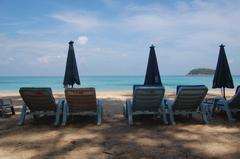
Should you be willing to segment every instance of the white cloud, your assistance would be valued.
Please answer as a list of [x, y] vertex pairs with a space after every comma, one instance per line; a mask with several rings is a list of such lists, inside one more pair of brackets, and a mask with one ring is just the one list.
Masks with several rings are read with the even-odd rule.
[[85, 57], [81, 56], [82, 57], [78, 57], [77, 62], [78, 65], [82, 67], [86, 67], [88, 63], [87, 59]]
[[[56, 55], [52, 54], [54, 55], [46, 55], [39, 57], [37, 57], [37, 61], [42, 64], [49, 64], [51, 62], [55, 62], [59, 61], [59, 59], [66, 59], [66, 55]], [[64, 60], [60, 60], [62, 61]]]
[[112, 9], [117, 7], [118, 6], [120, 1], [116, 0], [102, 0], [103, 3], [108, 7]]
[[11, 57], [7, 57], [6, 59], [2, 60], [2, 62], [1, 63], [5, 65], [12, 64], [14, 64], [15, 60], [15, 58]]
[[92, 12], [80, 11], [82, 12], [76, 11], [78, 12], [71, 11], [69, 12], [64, 12], [56, 13], [50, 16], [53, 18], [57, 20], [65, 23], [71, 26], [80, 30], [92, 30], [93, 28], [105, 26], [106, 22], [99, 20], [99, 18]]
[[10, 57], [6, 60], [9, 61], [15, 61], [15, 59], [16, 58]]
[[29, 40], [24, 40], [12, 39], [8, 38], [5, 36], [0, 37], [0, 48], [15, 49], [36, 49], [36, 51], [40, 49], [54, 49], [58, 48], [59, 49], [63, 49], [67, 47], [68, 46], [67, 43], [53, 42], [49, 41]]
[[38, 59], [36, 60], [40, 63], [44, 64], [48, 64], [49, 60], [49, 57], [45, 56], [43, 57], [36, 58]]
[[88, 41], [88, 37], [86, 36], [79, 36], [77, 42], [81, 45], [86, 45]]

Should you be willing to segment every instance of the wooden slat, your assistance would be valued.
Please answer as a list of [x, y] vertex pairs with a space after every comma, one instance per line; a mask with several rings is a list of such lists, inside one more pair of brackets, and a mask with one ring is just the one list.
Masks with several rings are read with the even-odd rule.
[[57, 106], [56, 105], [54, 98], [52, 94], [52, 92], [50, 88], [20, 88], [20, 91], [19, 91], [23, 99], [23, 100], [27, 106], [28, 106], [31, 111], [38, 111], [55, 110]]
[[69, 106], [70, 111], [74, 112], [75, 111], [96, 111], [96, 96], [95, 89], [93, 88], [68, 88], [66, 89], [65, 90], [65, 96]]

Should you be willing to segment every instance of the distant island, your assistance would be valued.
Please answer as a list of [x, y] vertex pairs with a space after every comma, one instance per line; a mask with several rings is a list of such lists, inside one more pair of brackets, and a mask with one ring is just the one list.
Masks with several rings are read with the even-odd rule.
[[190, 76], [195, 75], [213, 75], [215, 72], [215, 70], [207, 68], [195, 68], [197, 69], [193, 69], [186, 75]]

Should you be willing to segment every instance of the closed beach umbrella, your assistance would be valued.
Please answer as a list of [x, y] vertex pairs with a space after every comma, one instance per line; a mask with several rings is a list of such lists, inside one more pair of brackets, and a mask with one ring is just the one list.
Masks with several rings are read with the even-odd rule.
[[153, 44], [150, 48], [150, 51], [148, 61], [147, 69], [145, 77], [144, 85], [155, 85], [162, 86], [162, 84], [159, 71], [158, 66], [157, 58], [156, 55], [155, 50]]
[[221, 88], [222, 90], [223, 97], [225, 98], [225, 88], [234, 88], [234, 86], [231, 73], [229, 67], [223, 44], [221, 44], [219, 53], [218, 60], [215, 72], [213, 81], [213, 85], [212, 88]]
[[69, 42], [69, 47], [66, 66], [65, 72], [64, 81], [63, 83], [64, 87], [68, 87], [69, 85], [73, 87], [73, 86], [75, 83], [79, 85], [80, 85], [80, 81], [78, 71], [75, 55], [73, 45], [74, 42], [72, 41]]

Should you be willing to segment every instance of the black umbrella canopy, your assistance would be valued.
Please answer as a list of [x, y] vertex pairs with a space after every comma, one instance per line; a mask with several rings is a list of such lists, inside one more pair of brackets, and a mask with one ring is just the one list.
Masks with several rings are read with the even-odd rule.
[[218, 60], [215, 72], [213, 81], [213, 85], [212, 88], [222, 88], [223, 90], [223, 95], [225, 98], [225, 88], [234, 88], [233, 80], [232, 77], [229, 66], [225, 52], [224, 46], [225, 45], [221, 44], [219, 53]]
[[162, 84], [159, 71], [158, 66], [157, 58], [156, 55], [155, 50], [153, 44], [150, 48], [150, 51], [148, 61], [147, 69], [145, 77], [144, 85], [155, 85], [162, 86]]
[[80, 81], [78, 71], [75, 55], [74, 50], [73, 43], [75, 42], [71, 41], [69, 43], [69, 47], [67, 60], [65, 72], [64, 81], [63, 83], [64, 87], [68, 87], [69, 85], [73, 87], [73, 86], [75, 83], [79, 85], [80, 85]]

